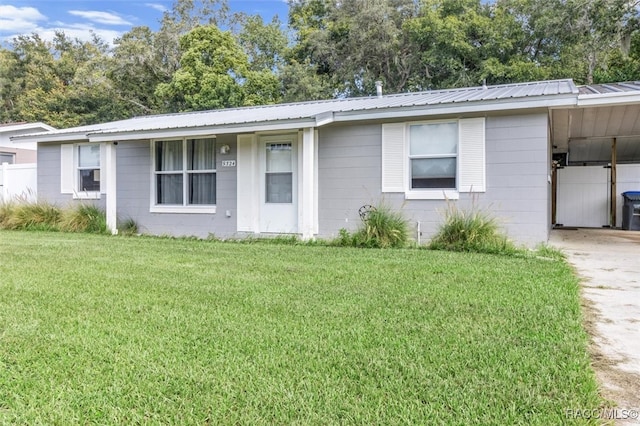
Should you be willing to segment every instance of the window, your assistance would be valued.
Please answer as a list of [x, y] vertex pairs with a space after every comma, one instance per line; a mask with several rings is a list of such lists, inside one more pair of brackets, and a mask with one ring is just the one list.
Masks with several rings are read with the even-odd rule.
[[154, 204], [160, 206], [211, 206], [216, 204], [216, 176], [215, 153], [215, 138], [207, 138], [205, 139], [191, 139], [160, 141], [154, 142], [154, 163], [155, 196]]
[[99, 199], [101, 191], [106, 188], [101, 187], [101, 183], [105, 178], [106, 171], [102, 160], [104, 144], [95, 144], [84, 143], [80, 144], [61, 144], [60, 182], [62, 194], [70, 194], [75, 199]]
[[383, 193], [404, 193], [405, 199], [457, 199], [462, 192], [486, 192], [485, 135], [485, 117], [443, 121], [382, 124], [382, 177], [381, 188]]
[[78, 145], [77, 158], [77, 169], [78, 183], [77, 188], [79, 192], [100, 192], [100, 145]]
[[448, 122], [446, 123], [422, 124], [409, 125], [409, 161], [410, 189], [456, 189], [457, 160], [458, 152], [458, 122]]
[[265, 199], [266, 203], [291, 203], [293, 202], [292, 143], [267, 143], [266, 146]]
[[14, 164], [15, 162], [15, 155], [14, 153], [6, 152], [0, 152], [0, 164], [6, 163], [10, 164]]

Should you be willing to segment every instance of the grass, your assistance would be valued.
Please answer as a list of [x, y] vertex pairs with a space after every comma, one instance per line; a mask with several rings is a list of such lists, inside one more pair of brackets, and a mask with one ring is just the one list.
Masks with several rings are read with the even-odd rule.
[[556, 260], [420, 250], [384, 250], [267, 244], [241, 244], [207, 241], [0, 230], [0, 424], [505, 424], [585, 424], [596, 420], [566, 419], [566, 409], [592, 409], [602, 404], [586, 350], [587, 337], [582, 327], [577, 280], [563, 261]]

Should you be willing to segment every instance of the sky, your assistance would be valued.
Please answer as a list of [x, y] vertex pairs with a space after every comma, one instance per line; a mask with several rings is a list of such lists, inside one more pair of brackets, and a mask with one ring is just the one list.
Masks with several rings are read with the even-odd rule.
[[[154, 30], [158, 29], [160, 20], [164, 11], [171, 8], [174, 0], [0, 0], [0, 43], [6, 47], [8, 42], [16, 35], [38, 33], [43, 39], [52, 40], [55, 30], [63, 30], [68, 37], [90, 40], [92, 31], [110, 44], [114, 39], [129, 31], [132, 27], [145, 25]], [[288, 8], [285, 0], [227, 0], [232, 12], [243, 12], [262, 15], [265, 20], [269, 22], [276, 13], [282, 21], [286, 23]]]

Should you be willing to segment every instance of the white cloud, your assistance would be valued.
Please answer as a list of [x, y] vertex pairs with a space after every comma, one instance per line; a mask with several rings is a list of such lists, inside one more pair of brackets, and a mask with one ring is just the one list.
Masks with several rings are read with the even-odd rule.
[[78, 39], [84, 41], [91, 41], [93, 38], [93, 34], [98, 36], [109, 45], [112, 45], [114, 39], [122, 36], [123, 32], [119, 31], [97, 28], [90, 25], [78, 24], [69, 24], [43, 29], [37, 30], [37, 32], [43, 40], [53, 40], [56, 31], [62, 31], [68, 37], [72, 39]]
[[[55, 37], [55, 33], [61, 31], [68, 37], [72, 39], [78, 39], [82, 41], [92, 41], [95, 35], [105, 42], [109, 45], [113, 46], [113, 40], [122, 36], [125, 31], [119, 31], [97, 28], [89, 24], [68, 24], [56, 22], [46, 27], [35, 26], [27, 34], [35, 33], [43, 40], [52, 41]], [[0, 42], [4, 42], [10, 44], [14, 38], [27, 33], [22, 31], [6, 35], [0, 38]]]
[[145, 6], [147, 6], [158, 11], [163, 12], [167, 11], [168, 9], [164, 5], [155, 3], [145, 3]]
[[18, 33], [30, 33], [35, 31], [38, 27], [38, 21], [45, 21], [48, 19], [35, 8], [31, 7], [17, 7], [9, 5], [0, 5], [0, 33], [5, 33], [9, 32]]
[[106, 25], [125, 25], [130, 26], [132, 24], [121, 17], [113, 13], [97, 11], [88, 11], [70, 10], [68, 13], [72, 15], [81, 17], [88, 20], [98, 23]]

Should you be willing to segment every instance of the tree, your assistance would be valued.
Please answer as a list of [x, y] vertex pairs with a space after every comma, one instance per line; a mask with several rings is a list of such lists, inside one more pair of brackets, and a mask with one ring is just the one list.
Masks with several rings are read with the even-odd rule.
[[14, 121], [15, 105], [16, 100], [21, 91], [20, 89], [22, 82], [22, 73], [19, 64], [19, 59], [16, 53], [12, 51], [0, 48], [0, 123]]
[[45, 41], [36, 35], [18, 37], [14, 41], [14, 51], [20, 76], [19, 81], [19, 93], [15, 96], [11, 118], [15, 120], [34, 121], [42, 121], [57, 127], [66, 127], [114, 120], [129, 116], [131, 112], [130, 107], [117, 94], [107, 76], [106, 45], [97, 37], [88, 42], [68, 38], [64, 33], [58, 32], [52, 42]]
[[294, 102], [325, 99], [330, 99], [333, 95], [334, 91], [327, 76], [318, 73], [315, 65], [311, 64], [308, 60], [302, 63], [298, 63], [295, 59], [291, 59], [290, 62], [282, 66], [279, 71], [279, 77], [281, 86], [282, 100], [285, 102]]
[[249, 68], [254, 71], [260, 71], [267, 70], [274, 71], [283, 64], [288, 42], [286, 34], [281, 29], [282, 22], [276, 17], [266, 25], [260, 15], [242, 17], [242, 30], [238, 35], [238, 42], [248, 57], [249, 64]]
[[180, 39], [181, 56], [180, 67], [174, 74], [170, 82], [160, 84], [156, 91], [157, 95], [166, 100], [169, 108], [180, 111], [212, 109], [273, 102], [277, 100], [277, 79], [269, 72], [260, 72], [250, 71], [247, 57], [230, 33], [221, 31], [216, 26], [210, 25], [195, 28]]
[[407, 89], [407, 84], [414, 69], [416, 51], [402, 29], [402, 23], [416, 14], [417, 9], [414, 0], [354, 0], [347, 2], [333, 0], [291, 1], [290, 23], [297, 33], [298, 46], [292, 50], [292, 60], [301, 65], [307, 61], [317, 73], [328, 78], [339, 96], [351, 96], [371, 94], [375, 93], [375, 80], [382, 80], [389, 91], [399, 92]]
[[155, 46], [156, 34], [147, 27], [135, 27], [120, 38], [115, 40], [113, 54], [109, 63], [109, 70], [108, 75], [119, 95], [128, 102], [138, 107], [142, 113], [151, 113], [162, 112], [162, 105], [155, 96], [156, 85], [169, 80], [170, 76], [164, 68]]

